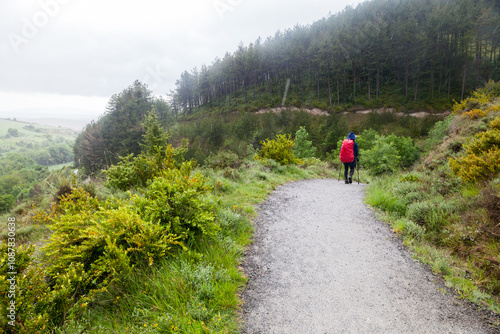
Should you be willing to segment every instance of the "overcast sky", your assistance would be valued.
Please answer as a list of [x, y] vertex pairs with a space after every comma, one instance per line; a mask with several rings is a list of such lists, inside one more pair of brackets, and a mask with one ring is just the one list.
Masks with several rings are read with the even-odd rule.
[[93, 113], [97, 116], [102, 114], [111, 95], [122, 91], [137, 79], [148, 84], [157, 96], [165, 96], [168, 91], [175, 88], [175, 82], [184, 70], [191, 70], [204, 64], [210, 65], [216, 57], [223, 57], [226, 51], [233, 53], [241, 41], [246, 45], [260, 37], [264, 40], [279, 30], [283, 31], [298, 24], [306, 25], [342, 10], [347, 6], [356, 6], [363, 0], [187, 0], [181, 1], [147, 0], [0, 0], [0, 117], [6, 117], [5, 112], [10, 112], [14, 118], [27, 110], [39, 110], [39, 117], [50, 116], [54, 113]]

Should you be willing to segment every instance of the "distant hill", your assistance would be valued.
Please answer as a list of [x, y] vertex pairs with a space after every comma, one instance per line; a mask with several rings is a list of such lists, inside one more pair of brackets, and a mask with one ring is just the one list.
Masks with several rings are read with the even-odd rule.
[[12, 119], [25, 122], [67, 128], [77, 131], [81, 131], [88, 124], [93, 120], [98, 118], [100, 114], [104, 112], [104, 110], [100, 111], [89, 110], [74, 108], [22, 108], [24, 109], [8, 110], [10, 111], [0, 110], [0, 119]]
[[39, 164], [47, 166], [70, 162], [73, 160], [73, 151], [72, 147], [77, 136], [78, 132], [72, 129], [47, 125], [43, 125], [7, 119], [0, 119], [0, 157], [10, 153], [19, 153], [32, 159]]

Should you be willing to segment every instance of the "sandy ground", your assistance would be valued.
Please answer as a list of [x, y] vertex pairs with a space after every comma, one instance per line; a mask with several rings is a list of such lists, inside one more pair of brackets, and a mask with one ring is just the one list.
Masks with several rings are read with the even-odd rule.
[[255, 223], [256, 232], [254, 242], [247, 253], [243, 268], [250, 278], [249, 283], [242, 296], [244, 302], [242, 316], [245, 323], [244, 333], [291, 333], [295, 334], [344, 333], [499, 333], [488, 325], [486, 314], [476, 310], [469, 304], [456, 298], [426, 267], [415, 261], [402, 245], [392, 234], [387, 226], [375, 219], [373, 211], [363, 204], [364, 186], [356, 184], [347, 185], [336, 180], [312, 180], [292, 183], [278, 188], [259, 209], [259, 215]]

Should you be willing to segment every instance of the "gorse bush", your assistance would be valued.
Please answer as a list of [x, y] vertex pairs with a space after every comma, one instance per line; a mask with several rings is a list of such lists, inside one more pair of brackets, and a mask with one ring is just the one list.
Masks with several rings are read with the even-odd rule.
[[[45, 281], [43, 269], [38, 265], [34, 265], [32, 255], [35, 249], [34, 246], [21, 246], [16, 249], [16, 266], [15, 271], [22, 274], [15, 275], [15, 284], [13, 285], [12, 276], [8, 273], [13, 271], [9, 269], [8, 260], [8, 244], [4, 242], [0, 246], [0, 292], [0, 309], [4, 315], [0, 319], [0, 332], [5, 333], [11, 333], [15, 329], [17, 333], [21, 334], [42, 333], [53, 328], [53, 320], [51, 315], [58, 306], [54, 303], [59, 301], [58, 297], [62, 295], [69, 299], [71, 295], [60, 291], [55, 293], [50, 290]], [[11, 300], [15, 300], [15, 316], [8, 316], [12, 313], [8, 310]], [[15, 287], [15, 299], [12, 293], [11, 286]], [[12, 326], [13, 322], [15, 327]]]
[[215, 221], [216, 202], [209, 196], [210, 188], [204, 177], [199, 173], [192, 175], [191, 171], [192, 163], [184, 163], [180, 169], [170, 169], [163, 171], [161, 175], [155, 178], [141, 194], [133, 197], [133, 202], [141, 216], [145, 219], [161, 226], [167, 231], [174, 234], [182, 240], [186, 240], [204, 235], [213, 237], [220, 228]]
[[283, 135], [277, 135], [275, 140], [267, 139], [261, 143], [262, 147], [256, 154], [256, 159], [262, 161], [270, 159], [274, 160], [278, 163], [282, 165], [297, 164], [301, 163], [301, 160], [295, 157], [294, 150], [294, 141], [290, 135]]
[[464, 149], [464, 155], [456, 158], [449, 158], [449, 164], [452, 170], [463, 180], [467, 182], [474, 182], [478, 180], [487, 180], [496, 177], [500, 171], [500, 117], [498, 117], [490, 123], [490, 130], [476, 134], [474, 138], [463, 145]]
[[[177, 251], [184, 249], [190, 241], [200, 237], [214, 238], [220, 229], [215, 217], [216, 207], [205, 178], [200, 175], [191, 173], [192, 163], [184, 162], [179, 169], [166, 169], [158, 176], [149, 181], [147, 187], [126, 201], [116, 199], [101, 201], [80, 188], [73, 188], [72, 191], [61, 196], [58, 203], [47, 214], [40, 213], [36, 218], [42, 223], [48, 223], [53, 232], [43, 250], [45, 268], [32, 267], [24, 274], [48, 292], [35, 297], [23, 290], [21, 295], [27, 295], [26, 304], [38, 305], [39, 311], [26, 315], [25, 321], [38, 329], [41, 322], [49, 332], [54, 328], [74, 319], [80, 318], [87, 312], [87, 308], [95, 304], [106, 305], [119, 298], [123, 281], [137, 268], [147, 268]], [[38, 332], [32, 329], [28, 333]]]
[[460, 102], [455, 102], [455, 105], [453, 107], [453, 113], [460, 113], [464, 111], [475, 109], [480, 109], [486, 105], [491, 102], [491, 96], [486, 95], [484, 92], [474, 91], [472, 96]]
[[135, 158], [132, 154], [122, 158], [118, 164], [112, 166], [104, 172], [107, 177], [107, 187], [126, 190], [136, 187], [142, 187], [146, 186], [148, 181], [160, 174], [162, 170], [179, 168], [184, 160], [184, 155], [187, 145], [186, 141], [180, 148], [173, 148], [171, 144], [162, 149], [158, 149], [154, 155], [141, 154]]

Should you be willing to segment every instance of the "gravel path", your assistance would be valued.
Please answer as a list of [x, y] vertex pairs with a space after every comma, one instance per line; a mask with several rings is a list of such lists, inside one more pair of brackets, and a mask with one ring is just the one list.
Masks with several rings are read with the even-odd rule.
[[263, 333], [309, 334], [338, 333], [497, 333], [488, 324], [483, 315], [452, 296], [437, 280], [427, 268], [414, 261], [398, 240], [394, 238], [388, 227], [374, 218], [373, 212], [363, 204], [364, 186], [355, 184], [347, 185], [336, 180], [312, 180], [292, 183], [278, 188], [261, 207], [255, 225], [256, 232], [254, 242], [248, 251], [243, 266], [250, 280], [242, 296], [244, 303], [243, 307], [244, 333], [250, 334]]

